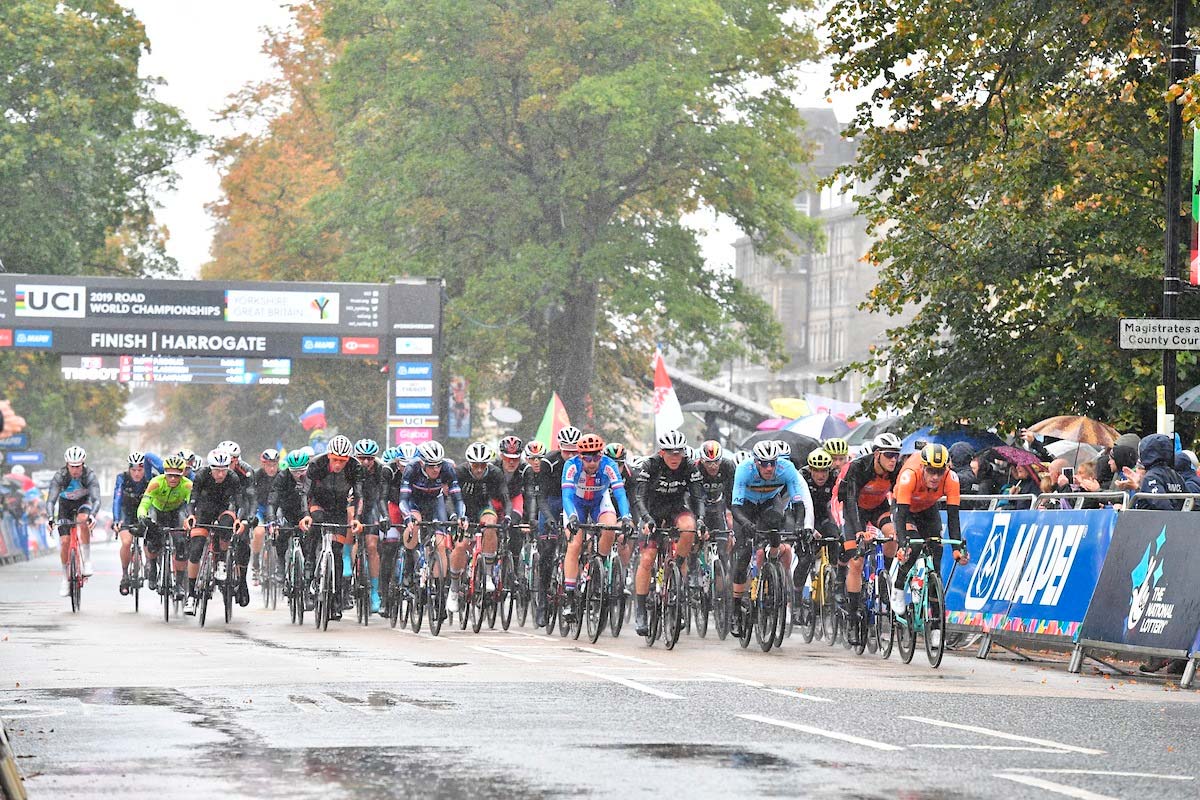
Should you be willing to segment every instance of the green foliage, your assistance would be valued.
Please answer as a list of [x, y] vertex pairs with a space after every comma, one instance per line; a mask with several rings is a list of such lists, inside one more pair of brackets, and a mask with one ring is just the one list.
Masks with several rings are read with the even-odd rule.
[[124, 413], [124, 389], [104, 384], [62, 380], [59, 356], [0, 351], [0, 375], [4, 376], [3, 392], [18, 413], [25, 417], [33, 448], [46, 452], [48, 461], [53, 462], [68, 444], [85, 442], [91, 437], [115, 435]]
[[[1158, 316], [1163, 258], [1163, 172], [1166, 150], [1165, 66], [1159, 20], [1169, 9], [1121, 0], [1074, 3], [981, 2], [931, 3], [914, 0], [839, 0], [828, 17], [836, 80], [845, 88], [877, 87], [854, 117], [860, 160], [850, 171], [873, 186], [858, 202], [880, 238], [869, 256], [881, 272], [866, 306], [883, 312], [923, 304], [912, 324], [889, 332], [889, 342], [853, 368], [887, 375], [870, 407], [913, 407], [914, 421], [944, 423], [962, 419], [1007, 430], [1052, 414], [1085, 413], [1126, 429], [1151, 430], [1158, 354], [1121, 352], [1117, 343], [1117, 318]], [[1200, 377], [1191, 358], [1181, 358], [1180, 385], [1185, 388]], [[1194, 316], [1195, 304], [1184, 300], [1180, 316]]]

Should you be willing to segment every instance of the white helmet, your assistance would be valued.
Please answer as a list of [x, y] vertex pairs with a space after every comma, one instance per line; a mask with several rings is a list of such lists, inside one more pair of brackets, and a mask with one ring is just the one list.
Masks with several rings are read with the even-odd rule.
[[141, 466], [145, 466], [145, 457], [143, 453], [139, 451], [133, 451], [129, 453], [127, 461], [129, 467]]
[[469, 445], [465, 452], [465, 460], [469, 463], [477, 464], [490, 462], [493, 458], [490, 446], [483, 442], [476, 442]]
[[229, 453], [232, 458], [240, 458], [241, 452], [240, 446], [237, 442], [230, 440], [226, 440], [219, 443], [216, 449], [224, 450]]
[[571, 426], [566, 426], [559, 431], [556, 438], [560, 448], [568, 447], [568, 448], [577, 446], [582, 436], [582, 432], [578, 428]]
[[779, 456], [776, 440], [764, 440], [755, 444], [752, 449], [752, 454], [755, 459], [759, 461], [775, 461]]
[[437, 466], [442, 464], [445, 459], [445, 454], [444, 449], [440, 443], [434, 440], [423, 443], [417, 449], [417, 456], [428, 466]]
[[745, 461], [751, 459], [751, 453], [748, 451], [743, 449], [736, 451], [733, 457], [735, 465], [739, 465]]
[[418, 457], [418, 446], [411, 442], [403, 442], [399, 447], [399, 459], [402, 463], [407, 464], [414, 460]]
[[902, 442], [895, 434], [888, 432], [884, 432], [875, 437], [873, 443], [873, 450], [878, 451], [882, 450], [899, 452], [902, 446]]
[[684, 450], [687, 446], [687, 441], [685, 436], [678, 430], [671, 430], [665, 432], [658, 437], [658, 445], [661, 450]]
[[259, 458], [264, 461], [276, 462], [280, 460], [280, 456], [278, 450], [272, 448], [268, 448], [263, 450]]
[[220, 468], [225, 469], [230, 467], [232, 462], [232, 455], [226, 450], [218, 448], [209, 452], [207, 456], [207, 463], [210, 468]]
[[344, 457], [349, 457], [352, 452], [353, 446], [349, 438], [344, 435], [339, 434], [330, 439], [327, 446], [328, 453], [332, 455]]
[[776, 447], [777, 457], [790, 457], [791, 453], [791, 446], [785, 441], [777, 439], [778, 440], [774, 440]]
[[83, 465], [86, 459], [86, 451], [80, 446], [74, 445], [67, 448], [64, 454], [64, 460], [67, 465], [72, 466], [76, 466]]

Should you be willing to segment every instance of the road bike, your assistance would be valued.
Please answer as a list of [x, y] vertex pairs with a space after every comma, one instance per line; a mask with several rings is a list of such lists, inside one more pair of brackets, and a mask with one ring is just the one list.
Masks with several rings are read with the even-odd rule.
[[305, 579], [305, 560], [302, 543], [302, 531], [297, 527], [278, 527], [277, 535], [290, 535], [285, 553], [282, 592], [287, 599], [291, 622], [297, 625], [303, 625], [308, 599], [308, 588]]
[[834, 546], [841, 547], [842, 537], [815, 536], [809, 545], [818, 548], [808, 578], [808, 592], [802, 589], [798, 620], [803, 640], [807, 643], [817, 639], [827, 639], [831, 645], [837, 639], [839, 619], [836, 608], [835, 588], [836, 582], [836, 568], [828, 550]]
[[371, 530], [378, 531], [378, 523], [363, 524], [360, 531], [354, 535], [350, 581], [350, 591], [358, 622], [364, 627], [368, 626], [371, 613], [371, 582], [368, 550], [366, 544], [366, 537]]
[[[624, 573], [615, 544], [603, 555], [599, 553], [599, 540], [604, 531], [628, 532], [627, 526], [586, 523], [578, 527], [585, 535], [585, 542], [580, 551], [580, 569], [576, 597], [582, 599], [582, 614], [576, 615], [585, 617], [589, 641], [595, 643], [608, 624], [610, 614], [624, 617]], [[574, 625], [576, 638], [581, 623], [577, 618]], [[620, 627], [619, 623], [613, 636], [619, 635]]]
[[[906, 663], [910, 663], [915, 651], [915, 639], [918, 632], [922, 633], [927, 657], [932, 668], [939, 668], [946, 648], [946, 611], [944, 587], [932, 555], [926, 545], [947, 544], [956, 547], [963, 544], [962, 540], [934, 536], [922, 538], [909, 537], [906, 546], [917, 554], [917, 558], [905, 581], [905, 588], [908, 599], [903, 617], [895, 614], [897, 644], [901, 658]], [[897, 558], [894, 562], [898, 571], [899, 563]]]
[[513, 591], [515, 598], [515, 611], [517, 622], [520, 627], [525, 627], [530, 608], [536, 602], [533, 593], [537, 583], [539, 566], [535, 526], [522, 524], [511, 526], [510, 531], [524, 531], [524, 536], [515, 567], [515, 581]]
[[673, 650], [682, 629], [686, 600], [682, 585], [682, 572], [676, 550], [679, 534], [678, 528], [658, 528], [651, 526], [650, 536], [657, 541], [655, 561], [652, 569], [649, 591], [647, 597], [647, 631], [645, 635], [647, 646], [653, 646], [659, 635], [663, 636], [664, 647], [668, 650]]
[[72, 612], [76, 613], [81, 609], [82, 588], [88, 577], [84, 574], [80, 540], [79, 526], [87, 523], [64, 519], [59, 519], [56, 523], [61, 543], [64, 539], [67, 543], [67, 569], [68, 591]]
[[775, 644], [776, 632], [781, 611], [784, 607], [782, 567], [779, 561], [778, 548], [767, 547], [760, 541], [773, 534], [782, 532], [774, 530], [754, 531], [754, 540], [747, 578], [748, 593], [743, 595], [736, 613], [740, 613], [741, 633], [739, 640], [743, 648], [747, 648], [753, 635], [763, 652], [769, 651]]
[[[341, 599], [338, 594], [335, 570], [335, 560], [333, 546], [335, 534], [347, 526], [343, 523], [322, 523], [312, 523], [311, 528], [317, 528], [321, 533], [321, 542], [314, 566], [313, 593], [315, 597], [314, 608], [314, 623], [317, 630], [327, 631], [330, 619], [340, 618]], [[336, 568], [340, 569], [341, 565], [337, 564]]]
[[876, 652], [884, 659], [889, 658], [893, 648], [895, 637], [895, 625], [890, 603], [890, 589], [887, 578], [886, 561], [883, 548], [886, 543], [895, 540], [872, 526], [868, 526], [867, 536], [858, 538], [858, 555], [864, 559], [864, 595], [860, 610], [860, 641], [865, 638], [865, 645], [856, 648], [860, 655], [864, 649]]
[[277, 609], [277, 603], [281, 582], [278, 572], [276, 543], [277, 539], [278, 523], [272, 522], [266, 526], [262, 552], [260, 552], [260, 587], [264, 609], [273, 610]]
[[[234, 526], [207, 524], [195, 526], [208, 530], [206, 546], [200, 562], [195, 583], [195, 590], [197, 598], [197, 615], [200, 626], [204, 628], [207, 617], [207, 608], [214, 588], [218, 588], [222, 595], [226, 624], [232, 620], [232, 604], [237, 585], [236, 578], [238, 568], [234, 554], [235, 549], [233, 541]], [[223, 552], [218, 548], [223, 532], [229, 533], [229, 543]]]
[[177, 588], [174, 563], [174, 542], [175, 536], [186, 533], [186, 529], [178, 528], [161, 529], [162, 542], [157, 559], [159, 580], [157, 590], [162, 607], [164, 622], [169, 622], [172, 610], [178, 615], [179, 605], [184, 600], [180, 590], [185, 591], [185, 585]]
[[145, 574], [144, 558], [142, 549], [144, 540], [144, 526], [133, 524], [128, 527], [131, 535], [131, 550], [129, 563], [124, 571], [123, 579], [134, 599], [135, 613], [140, 612], [140, 589], [143, 585]]
[[[709, 537], [702, 550], [700, 562], [704, 570], [702, 578], [702, 590], [707, 596], [705, 618], [710, 614], [719, 640], [724, 641], [729, 633], [732, 604], [732, 592], [731, 573], [729, 561], [729, 544], [732, 531], [727, 529], [710, 530]], [[702, 638], [706, 635], [707, 618], [702, 625], [697, 623], [698, 632]]]

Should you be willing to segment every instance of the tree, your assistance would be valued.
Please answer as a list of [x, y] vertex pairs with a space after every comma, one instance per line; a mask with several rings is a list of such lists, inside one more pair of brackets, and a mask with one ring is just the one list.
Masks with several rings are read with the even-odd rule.
[[52, 462], [69, 444], [84, 442], [95, 436], [110, 436], [116, 433], [124, 411], [125, 390], [112, 385], [79, 381], [66, 382], [61, 376], [59, 358], [30, 353], [0, 352], [0, 375], [4, 376], [4, 392], [19, 413], [26, 418], [28, 431], [37, 449], [46, 452], [48, 461]]
[[[552, 389], [557, 389], [573, 419], [585, 419], [597, 367], [607, 375], [636, 347], [647, 372], [652, 340], [693, 349], [708, 368], [737, 353], [778, 360], [782, 353], [769, 309], [728, 274], [705, 268], [694, 233], [679, 222], [682, 215], [703, 205], [732, 216], [765, 253], [792, 247], [791, 234], [813, 235], [792, 205], [805, 155], [795, 134], [801, 120], [789, 98], [799, 65], [814, 54], [814, 38], [798, 19], [806, 0], [564, 1], [330, 0], [323, 31], [340, 53], [324, 91], [345, 180], [316, 201], [326, 225], [344, 242], [338, 273], [345, 279], [378, 279], [400, 273], [441, 275], [447, 279], [450, 367], [534, 415]], [[630, 388], [619, 382], [603, 388], [618, 401]]]
[[[1163, 255], [1163, 179], [1166, 145], [1162, 8], [1120, 0], [1035, 4], [1019, 2], [931, 4], [914, 0], [839, 0], [829, 14], [830, 49], [838, 58], [834, 76], [842, 88], [865, 88], [882, 76], [868, 101], [859, 106], [850, 133], [857, 136], [860, 160], [848, 172], [871, 187], [857, 198], [878, 238], [868, 258], [879, 267], [879, 282], [865, 305], [872, 310], [894, 312], [909, 304], [922, 306], [911, 324], [888, 332], [888, 342], [853, 369], [887, 374], [867, 409], [911, 407], [916, 421], [942, 423], [963, 419], [1008, 430], [1050, 414], [1087, 413], [1126, 429], [1151, 430], [1158, 352], [1121, 352], [1117, 343], [1117, 318], [1158, 316]], [[1181, 378], [1197, 376], [1194, 359], [1181, 359]]]

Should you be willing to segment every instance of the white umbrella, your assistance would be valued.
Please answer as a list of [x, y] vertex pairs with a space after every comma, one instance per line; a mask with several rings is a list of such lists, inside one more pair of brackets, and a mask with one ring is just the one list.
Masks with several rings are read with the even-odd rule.
[[1096, 460], [1100, 454], [1100, 450], [1093, 446], [1086, 443], [1082, 443], [1065, 440], [1060, 440], [1046, 446], [1047, 451], [1056, 458], [1061, 458], [1068, 461], [1074, 466]]

